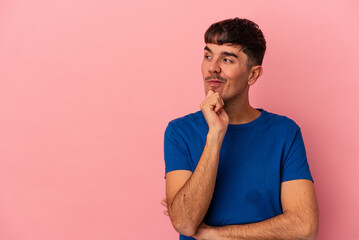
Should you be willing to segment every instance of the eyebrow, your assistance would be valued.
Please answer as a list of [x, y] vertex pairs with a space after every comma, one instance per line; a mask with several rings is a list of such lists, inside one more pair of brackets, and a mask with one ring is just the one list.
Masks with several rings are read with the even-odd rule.
[[[235, 54], [231, 52], [228, 52], [224, 51], [220, 53], [222, 54], [220, 55], [231, 56], [237, 58], [239, 57]], [[205, 45], [204, 50], [206, 50], [211, 53], [213, 54], [213, 53], [210, 48], [209, 49], [207, 45], [206, 47]]]

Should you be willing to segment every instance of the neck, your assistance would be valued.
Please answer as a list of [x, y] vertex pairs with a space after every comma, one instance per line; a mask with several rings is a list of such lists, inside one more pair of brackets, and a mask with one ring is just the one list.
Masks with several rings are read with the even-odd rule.
[[229, 124], [243, 124], [248, 123], [258, 118], [261, 113], [260, 111], [250, 106], [249, 101], [248, 95], [248, 91], [244, 94], [239, 96], [235, 99], [231, 100], [225, 102], [224, 107], [223, 107], [227, 114], [229, 118]]

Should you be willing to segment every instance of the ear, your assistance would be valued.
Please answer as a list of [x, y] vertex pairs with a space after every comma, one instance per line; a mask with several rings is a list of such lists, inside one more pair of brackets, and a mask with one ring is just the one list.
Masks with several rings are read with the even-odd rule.
[[263, 69], [261, 65], [255, 65], [257, 66], [253, 66], [250, 71], [248, 81], [248, 85], [253, 85], [262, 74], [263, 73]]

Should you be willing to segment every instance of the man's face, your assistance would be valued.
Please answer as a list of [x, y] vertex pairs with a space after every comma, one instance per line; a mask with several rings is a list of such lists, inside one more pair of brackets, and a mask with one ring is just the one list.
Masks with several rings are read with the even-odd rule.
[[201, 67], [205, 90], [205, 95], [211, 89], [216, 92], [219, 92], [224, 102], [231, 100], [244, 93], [249, 88], [248, 81], [249, 71], [247, 67], [247, 55], [241, 51], [241, 46], [231, 46], [227, 44], [220, 45], [207, 43], [204, 52], [204, 56]]

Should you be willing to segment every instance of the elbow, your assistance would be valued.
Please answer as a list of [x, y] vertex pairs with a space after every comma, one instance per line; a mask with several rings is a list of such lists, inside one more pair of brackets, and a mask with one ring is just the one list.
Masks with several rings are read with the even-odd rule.
[[[317, 214], [313, 214], [310, 216], [305, 217], [305, 216], [295, 213], [295, 214], [288, 215], [288, 218], [293, 220], [292, 221], [293, 231], [295, 239], [306, 240], [315, 240], [317, 235], [319, 223], [318, 216]], [[291, 214], [286, 212], [285, 214]]]
[[169, 211], [169, 215], [173, 226], [176, 231], [181, 234], [185, 236], [191, 237], [192, 236], [196, 233], [198, 225], [197, 225], [191, 221], [190, 221], [188, 217], [178, 216], [171, 211]]
[[306, 240], [315, 240], [317, 235], [318, 228], [318, 224], [316, 223], [311, 223], [313, 224], [308, 224], [304, 227], [303, 228], [301, 233], [302, 237], [301, 239]]
[[174, 221], [172, 219], [172, 224], [175, 230], [179, 233], [185, 236], [191, 237], [192, 236], [196, 233], [197, 228], [192, 224], [184, 222]]
[[200, 221], [198, 222], [191, 216], [190, 215], [185, 213], [187, 211], [176, 211], [176, 210], [172, 208], [172, 204], [169, 204], [168, 209], [169, 216], [172, 224], [175, 230], [182, 235], [189, 237], [191, 237], [196, 234]]
[[197, 229], [195, 229], [190, 226], [174, 226], [175, 230], [182, 235], [189, 237], [193, 236], [194, 234], [195, 236], [196, 230]]

